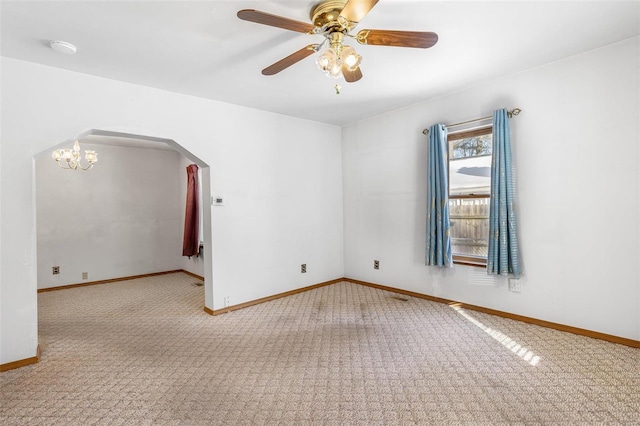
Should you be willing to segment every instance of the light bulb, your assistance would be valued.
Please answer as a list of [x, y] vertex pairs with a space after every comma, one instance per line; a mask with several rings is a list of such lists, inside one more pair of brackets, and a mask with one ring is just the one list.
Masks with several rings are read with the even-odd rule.
[[337, 60], [337, 56], [334, 50], [330, 48], [327, 48], [320, 54], [316, 61], [317, 67], [321, 70], [325, 72], [329, 72], [334, 65], [336, 64]]
[[349, 71], [355, 71], [359, 66], [362, 60], [362, 56], [358, 55], [354, 48], [350, 46], [345, 46], [342, 52], [341, 57], [343, 63], [345, 64]]
[[62, 154], [60, 150], [54, 150], [52, 154], [52, 158], [57, 161], [62, 157]]
[[330, 77], [336, 78], [340, 78], [342, 75], [341, 70], [341, 66], [340, 62], [336, 62], [327, 73]]
[[98, 161], [97, 158], [97, 154], [95, 151], [91, 150], [86, 150], [85, 153], [85, 157], [88, 162], [92, 164]]

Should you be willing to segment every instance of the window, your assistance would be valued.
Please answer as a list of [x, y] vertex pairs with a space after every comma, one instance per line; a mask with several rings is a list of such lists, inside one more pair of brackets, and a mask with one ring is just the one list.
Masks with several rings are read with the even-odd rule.
[[449, 199], [452, 251], [454, 263], [485, 266], [488, 252], [490, 195], [491, 182], [492, 144], [492, 126], [448, 134]]

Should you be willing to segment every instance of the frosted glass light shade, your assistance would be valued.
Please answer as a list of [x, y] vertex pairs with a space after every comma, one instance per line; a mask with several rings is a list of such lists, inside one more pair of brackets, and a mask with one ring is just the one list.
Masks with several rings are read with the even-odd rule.
[[328, 48], [321, 52], [316, 61], [316, 64], [319, 69], [325, 72], [330, 72], [333, 67], [335, 66], [338, 61], [337, 55], [333, 49]]
[[334, 78], [340, 78], [342, 75], [340, 62], [336, 62], [331, 68], [328, 73], [328, 75]]
[[93, 150], [86, 150], [85, 153], [85, 157], [88, 162], [92, 164], [98, 161], [97, 157], [97, 153]]
[[346, 46], [343, 50], [341, 56], [342, 61], [347, 67], [351, 71], [355, 71], [359, 66], [363, 58], [356, 52], [354, 48], [350, 46]]

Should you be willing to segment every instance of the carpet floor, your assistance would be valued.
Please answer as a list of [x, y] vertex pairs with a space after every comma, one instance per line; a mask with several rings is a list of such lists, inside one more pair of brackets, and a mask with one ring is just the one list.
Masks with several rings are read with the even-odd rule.
[[319, 425], [540, 424], [640, 424], [640, 350], [349, 283], [339, 283], [214, 317], [203, 312], [204, 290], [193, 277], [180, 273], [38, 294], [41, 363], [0, 374], [0, 425]]

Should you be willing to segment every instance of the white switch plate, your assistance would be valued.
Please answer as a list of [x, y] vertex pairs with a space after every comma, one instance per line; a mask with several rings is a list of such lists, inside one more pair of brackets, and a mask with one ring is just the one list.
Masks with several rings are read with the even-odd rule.
[[218, 195], [214, 195], [211, 199], [211, 204], [214, 206], [224, 206], [225, 204], [225, 198], [222, 196]]

